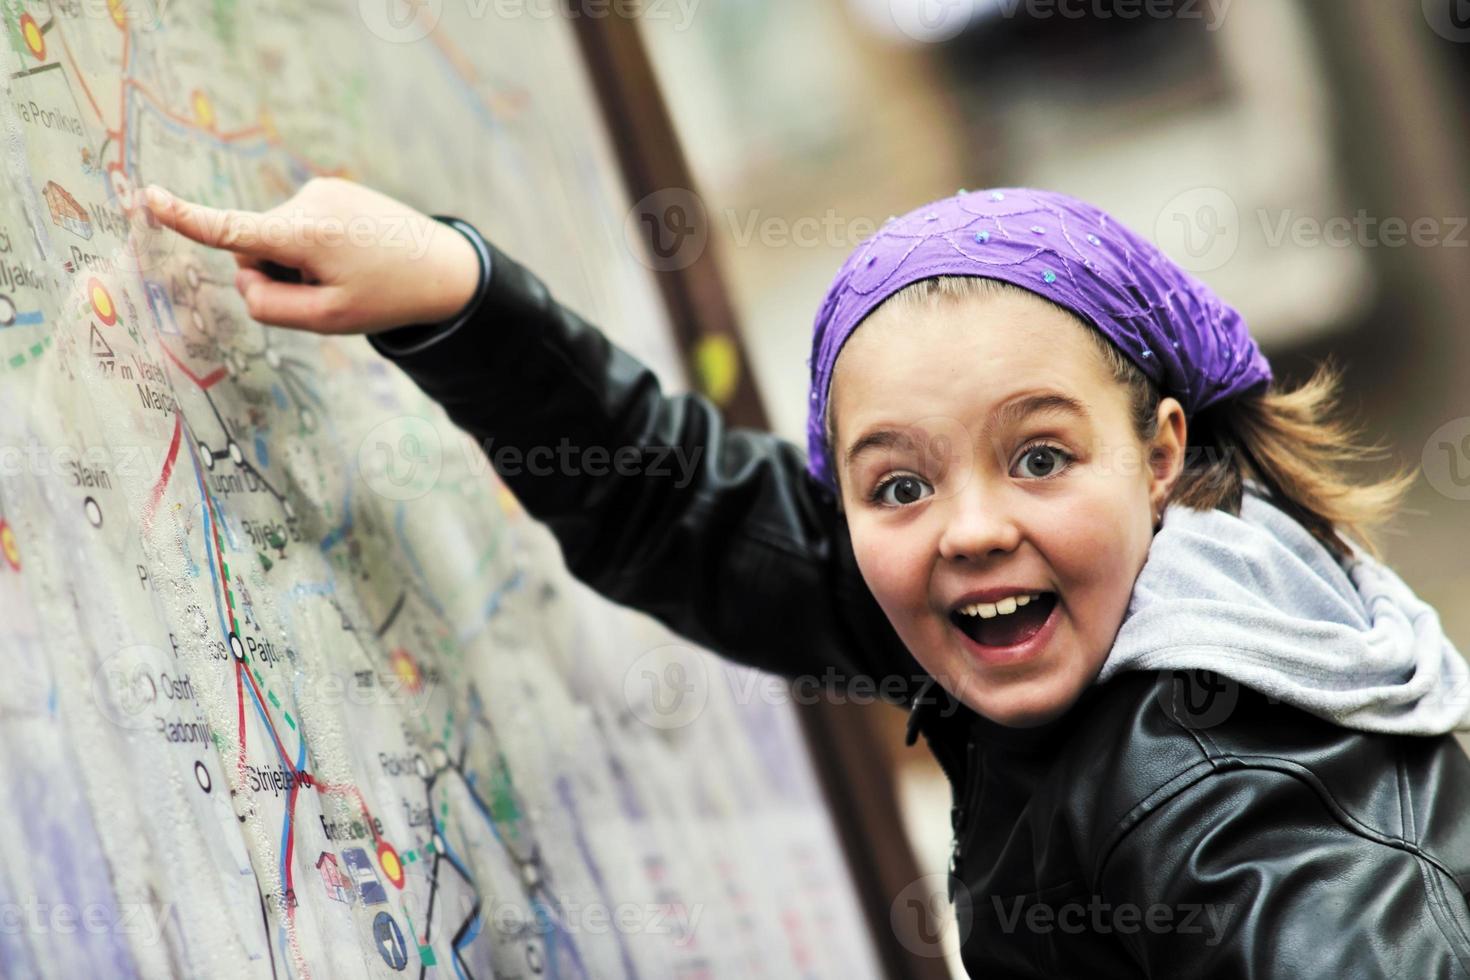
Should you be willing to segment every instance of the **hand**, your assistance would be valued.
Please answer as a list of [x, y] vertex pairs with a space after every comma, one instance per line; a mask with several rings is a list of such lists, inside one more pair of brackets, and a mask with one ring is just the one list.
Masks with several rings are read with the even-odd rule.
[[[456, 315], [471, 300], [479, 282], [479, 260], [474, 247], [460, 232], [368, 187], [340, 178], [315, 178], [304, 184], [292, 198], [265, 212], [212, 208], [185, 201], [154, 185], [145, 188], [144, 201], [159, 223], [201, 244], [232, 251], [239, 267], [234, 283], [244, 298], [250, 316], [263, 323], [327, 334], [372, 333], [404, 325], [434, 323]], [[300, 282], [282, 281], [262, 271], [271, 263], [299, 272]]]

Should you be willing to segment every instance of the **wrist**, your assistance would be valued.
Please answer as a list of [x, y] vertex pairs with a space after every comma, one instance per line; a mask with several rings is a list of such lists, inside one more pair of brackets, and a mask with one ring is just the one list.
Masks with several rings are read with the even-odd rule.
[[450, 216], [434, 215], [433, 219], [456, 231], [455, 239], [470, 249], [469, 268], [473, 270], [473, 280], [467, 285], [460, 283], [447, 291], [448, 300], [441, 308], [425, 314], [439, 318], [394, 328], [369, 336], [370, 343], [381, 353], [394, 356], [417, 352], [437, 343], [459, 330], [481, 304], [489, 290], [492, 262], [490, 247], [471, 224]]
[[445, 227], [440, 230], [444, 237], [443, 250], [446, 258], [442, 274], [436, 279], [434, 291], [437, 301], [425, 314], [422, 322], [430, 324], [448, 324], [460, 318], [475, 302], [483, 292], [488, 275], [488, 255], [484, 254], [476, 232], [469, 224], [451, 216], [433, 215], [433, 219]]

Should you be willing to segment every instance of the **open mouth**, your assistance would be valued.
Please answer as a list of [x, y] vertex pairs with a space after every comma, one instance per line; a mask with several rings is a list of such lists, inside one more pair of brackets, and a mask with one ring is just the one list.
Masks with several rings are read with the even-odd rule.
[[950, 612], [949, 618], [956, 627], [974, 642], [985, 647], [1012, 647], [1024, 643], [1038, 633], [1045, 625], [1057, 603], [1057, 595], [1053, 592], [1043, 592], [1023, 605], [1016, 604], [1014, 611], [1007, 613], [996, 610], [994, 615], [987, 616], [978, 612], [972, 615], [956, 610]]

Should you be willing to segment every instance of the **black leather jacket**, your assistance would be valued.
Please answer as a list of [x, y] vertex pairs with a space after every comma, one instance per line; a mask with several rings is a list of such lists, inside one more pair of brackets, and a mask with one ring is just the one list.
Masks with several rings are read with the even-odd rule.
[[[1470, 978], [1470, 762], [1454, 739], [1375, 735], [1340, 728], [1211, 674], [1137, 672], [1091, 687], [1061, 719], [1036, 729], [1007, 729], [962, 707], [926, 676], [899, 641], [859, 575], [842, 515], [805, 472], [803, 451], [769, 433], [725, 426], [715, 406], [700, 395], [665, 396], [650, 370], [552, 298], [537, 277], [488, 244], [488, 270], [479, 295], [456, 324], [402, 328], [372, 340], [479, 442], [524, 507], [554, 531], [572, 573], [614, 601], [645, 611], [685, 637], [734, 660], [852, 693], [861, 688], [910, 709], [910, 739], [921, 732], [952, 783], [955, 842], [952, 889], [967, 970], [975, 977], [1358, 978]], [[697, 465], [683, 471], [669, 462], [675, 449]]]

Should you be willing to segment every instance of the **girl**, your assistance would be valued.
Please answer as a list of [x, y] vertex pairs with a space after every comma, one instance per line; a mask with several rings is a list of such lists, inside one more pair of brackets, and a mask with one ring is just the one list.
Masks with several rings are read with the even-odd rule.
[[[1363, 452], [1328, 414], [1336, 378], [1324, 371], [1295, 391], [1281, 391], [1238, 314], [1144, 240], [1093, 207], [1059, 194], [1017, 188], [959, 194], [892, 221], [845, 262], [815, 320], [807, 454], [765, 432], [727, 428], [701, 395], [664, 396], [649, 370], [551, 297], [538, 279], [456, 218], [431, 219], [345, 180], [321, 180], [267, 214], [212, 211], [149, 189], [161, 222], [200, 242], [237, 251], [239, 288], [256, 320], [322, 332], [363, 332], [475, 437], [522, 450], [560, 444], [652, 455], [671, 445], [702, 461], [692, 481], [619, 467], [601, 476], [520, 468], [501, 475], [524, 505], [556, 533], [571, 571], [594, 588], [720, 653], [791, 677], [815, 675], [837, 691], [863, 682], [910, 709], [910, 742], [922, 733], [953, 785], [951, 886], [966, 968], [977, 977], [1470, 977], [1470, 761], [1448, 732], [1470, 724], [1469, 672], [1427, 606], [1355, 536], [1387, 516], [1413, 475], [1359, 487], [1338, 470]], [[423, 255], [408, 263], [388, 245], [321, 245], [316, 230], [368, 213], [409, 228]]]

